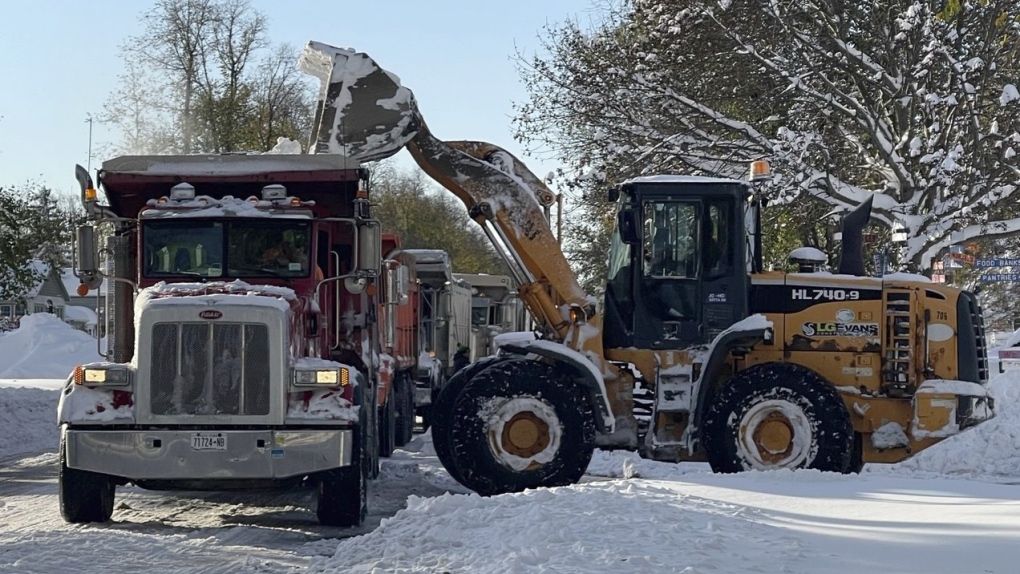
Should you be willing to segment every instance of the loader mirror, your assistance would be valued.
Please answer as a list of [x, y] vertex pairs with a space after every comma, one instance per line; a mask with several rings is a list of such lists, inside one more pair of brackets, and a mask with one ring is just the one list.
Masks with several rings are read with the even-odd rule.
[[381, 228], [377, 222], [368, 222], [358, 227], [358, 247], [357, 270], [376, 277], [379, 274], [382, 262], [381, 249]]
[[640, 243], [639, 230], [637, 214], [633, 209], [628, 208], [622, 209], [618, 212], [618, 221], [617, 223], [621, 239], [625, 244], [632, 245]]
[[77, 228], [77, 261], [79, 274], [84, 275], [98, 275], [98, 269], [94, 227], [90, 225], [84, 225]]
[[608, 202], [613, 203], [617, 202], [620, 196], [620, 191], [619, 187], [609, 187], [607, 195]]

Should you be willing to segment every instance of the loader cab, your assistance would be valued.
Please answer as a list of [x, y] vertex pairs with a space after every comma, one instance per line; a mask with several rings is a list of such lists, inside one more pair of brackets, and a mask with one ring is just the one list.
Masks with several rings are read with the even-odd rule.
[[748, 315], [749, 273], [752, 269], [757, 235], [757, 204], [748, 185], [734, 180], [680, 176], [657, 176], [632, 180], [623, 185], [617, 194], [618, 218], [611, 242], [605, 304], [605, 342], [609, 348], [680, 349], [709, 342], [724, 329]]

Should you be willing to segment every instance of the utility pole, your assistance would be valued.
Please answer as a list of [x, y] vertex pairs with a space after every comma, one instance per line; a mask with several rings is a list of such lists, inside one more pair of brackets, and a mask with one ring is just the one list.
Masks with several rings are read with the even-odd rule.
[[87, 168], [87, 172], [91, 172], [92, 146], [92, 142], [93, 118], [91, 113], [87, 113], [87, 117], [85, 121], [89, 124], [88, 147]]

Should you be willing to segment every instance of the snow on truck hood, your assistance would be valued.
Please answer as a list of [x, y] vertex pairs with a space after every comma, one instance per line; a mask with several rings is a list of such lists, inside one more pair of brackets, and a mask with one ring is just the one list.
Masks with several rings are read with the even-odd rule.
[[235, 304], [270, 307], [283, 311], [291, 309], [293, 303], [298, 300], [294, 290], [284, 287], [264, 285], [254, 285], [238, 280], [230, 282], [186, 283], [170, 283], [162, 282], [140, 291], [135, 302], [135, 317], [140, 317], [145, 309], [156, 306], [195, 304], [195, 297], [201, 297], [205, 301], [228, 305]]

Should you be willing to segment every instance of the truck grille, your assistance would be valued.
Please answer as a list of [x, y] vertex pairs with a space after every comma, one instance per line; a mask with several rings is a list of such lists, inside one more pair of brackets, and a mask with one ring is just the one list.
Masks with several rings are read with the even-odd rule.
[[957, 344], [958, 348], [960, 380], [986, 384], [988, 380], [988, 359], [983, 318], [976, 296], [967, 291], [963, 291], [960, 295], [957, 306], [958, 336]]
[[154, 325], [152, 338], [151, 411], [154, 415], [268, 415], [270, 410], [268, 326], [259, 324], [201, 322], [203, 323], [158, 323]]

